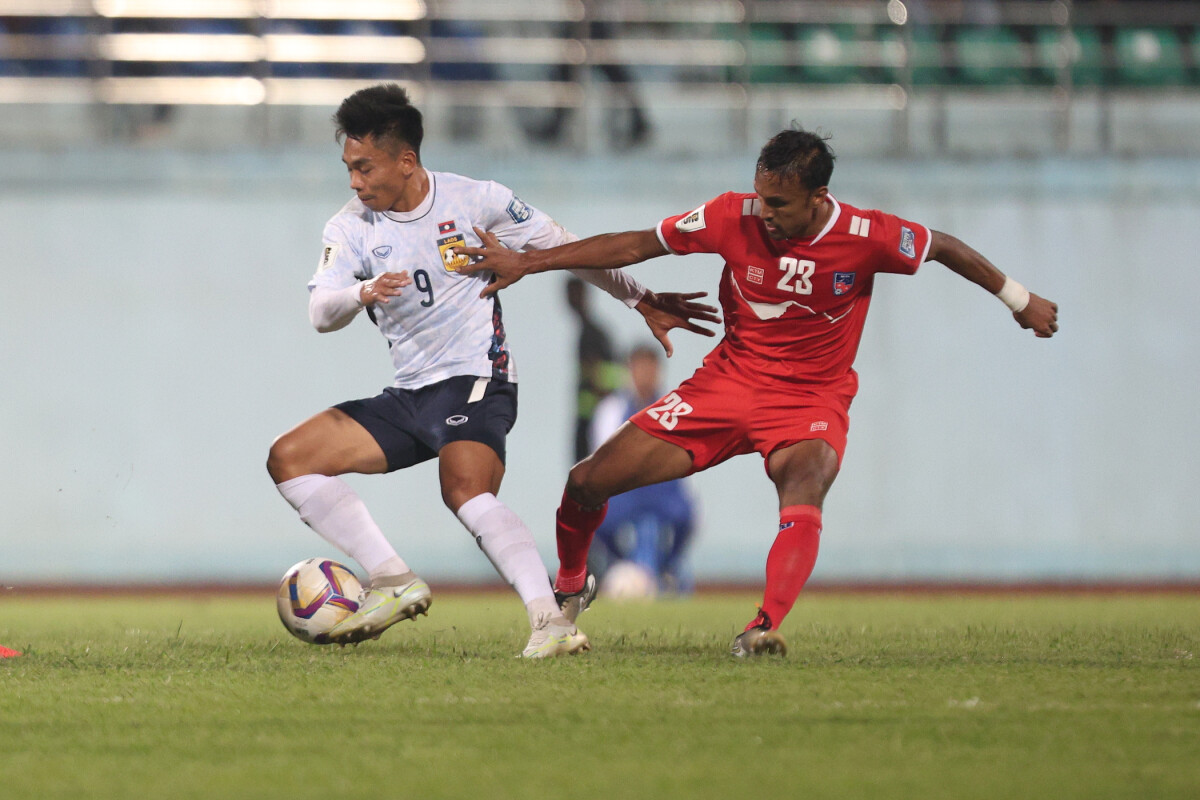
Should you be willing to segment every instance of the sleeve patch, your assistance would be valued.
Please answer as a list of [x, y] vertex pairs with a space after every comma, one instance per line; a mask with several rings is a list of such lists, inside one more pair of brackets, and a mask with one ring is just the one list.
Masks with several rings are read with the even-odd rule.
[[340, 244], [325, 243], [322, 252], [318, 267], [318, 272], [322, 272], [332, 267], [336, 262], [337, 256], [341, 248]]
[[518, 198], [515, 195], [507, 207], [507, 212], [514, 222], [518, 224], [523, 223], [530, 219], [533, 214], [532, 210], [528, 205]]
[[915, 235], [913, 230], [906, 226], [901, 226], [901, 232], [899, 248], [899, 252], [906, 257], [911, 259], [916, 257], [915, 246]]
[[705, 218], [705, 207], [703, 205], [676, 222], [675, 226], [678, 231], [682, 233], [692, 233], [702, 230], [706, 227]]

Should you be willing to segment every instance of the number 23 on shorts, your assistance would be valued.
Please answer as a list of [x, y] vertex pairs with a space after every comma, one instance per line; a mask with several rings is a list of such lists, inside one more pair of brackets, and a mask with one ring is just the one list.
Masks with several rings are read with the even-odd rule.
[[659, 404], [646, 409], [646, 414], [657, 421], [663, 427], [668, 430], [672, 430], [676, 427], [679, 417], [693, 412], [693, 407], [679, 396], [677, 392], [671, 392], [663, 398]]

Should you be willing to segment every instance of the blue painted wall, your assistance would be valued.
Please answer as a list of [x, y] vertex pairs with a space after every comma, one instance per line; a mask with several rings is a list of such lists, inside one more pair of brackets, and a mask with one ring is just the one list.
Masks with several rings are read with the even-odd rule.
[[[1018, 329], [1001, 303], [932, 262], [912, 278], [880, 278], [857, 365], [862, 379], [844, 468], [828, 499], [817, 578], [1046, 579], [1200, 577], [1200, 468], [1196, 467], [1199, 325], [1193, 304], [1200, 291], [1200, 162], [1081, 160], [959, 164], [846, 159], [834, 172], [833, 193], [855, 204], [883, 208], [961, 237], [1034, 290], [1060, 302], [1063, 330], [1049, 343]], [[348, 197], [336, 147], [279, 156], [92, 151], [1, 155], [5, 282], [0, 294], [0, 581], [270, 579], [301, 558], [329, 551], [278, 496], [262, 465], [272, 437], [332, 402], [375, 393], [390, 380], [389, 362], [378, 335], [364, 319], [338, 334], [317, 335], [307, 323], [305, 284], [317, 262], [322, 224]], [[577, 160], [562, 156], [514, 161], [431, 148], [427, 166], [501, 180], [581, 235], [650, 225], [729, 189], [750, 189], [754, 154], [671, 163], [655, 157]], [[553, 516], [568, 465], [575, 331], [562, 303], [562, 278], [547, 274], [505, 291], [506, 321], [521, 371], [521, 408], [502, 497], [533, 527], [546, 560], [554, 565]], [[744, 457], [693, 480], [703, 511], [693, 562], [700, 578], [758, 578], [775, 528], [775, 496], [757, 457]], [[393, 476], [351, 477], [406, 560], [433, 578], [488, 578], [490, 566], [439, 499], [434, 469], [427, 465]], [[665, 258], [634, 268], [655, 289], [715, 291], [720, 264], [706, 257]], [[644, 339], [639, 316], [597, 295], [594, 304], [624, 345]], [[688, 377], [712, 342], [678, 334], [668, 379]]]

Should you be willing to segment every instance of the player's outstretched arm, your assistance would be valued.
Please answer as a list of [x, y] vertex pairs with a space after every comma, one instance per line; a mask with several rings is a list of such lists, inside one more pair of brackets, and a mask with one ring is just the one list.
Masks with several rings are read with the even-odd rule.
[[1049, 338], [1058, 331], [1057, 304], [1030, 292], [1003, 273], [982, 255], [953, 236], [937, 231], [931, 231], [931, 243], [927, 259], [941, 262], [953, 271], [999, 297], [1011, 310], [1015, 319], [1022, 328], [1032, 329], [1038, 338]]
[[508, 249], [491, 233], [474, 229], [482, 243], [482, 247], [465, 247], [459, 251], [473, 258], [473, 263], [458, 270], [467, 273], [487, 270], [495, 273], [496, 279], [481, 292], [481, 297], [486, 297], [516, 282], [526, 275], [549, 271], [569, 269], [614, 269], [668, 254], [653, 230], [603, 234], [547, 249], [521, 252]]

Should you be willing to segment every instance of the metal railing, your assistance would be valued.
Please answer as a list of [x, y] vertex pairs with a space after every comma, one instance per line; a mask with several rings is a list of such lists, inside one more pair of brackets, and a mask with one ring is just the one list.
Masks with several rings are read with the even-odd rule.
[[745, 118], [747, 109], [811, 90], [863, 98], [903, 113], [915, 95], [1041, 93], [1064, 115], [1078, 93], [1167, 92], [1195, 94], [1200, 86], [1200, 4], [1188, 2], [940, 2], [936, 0], [817, 2], [776, 0], [526, 0], [520, 4], [479, 0], [0, 0], [0, 104], [330, 106], [367, 80], [395, 80], [409, 85], [418, 101], [480, 107], [507, 106], [566, 110], [627, 101], [597, 88], [597, 69], [612, 83], [636, 83], [642, 93], [688, 101], [698, 98]]

